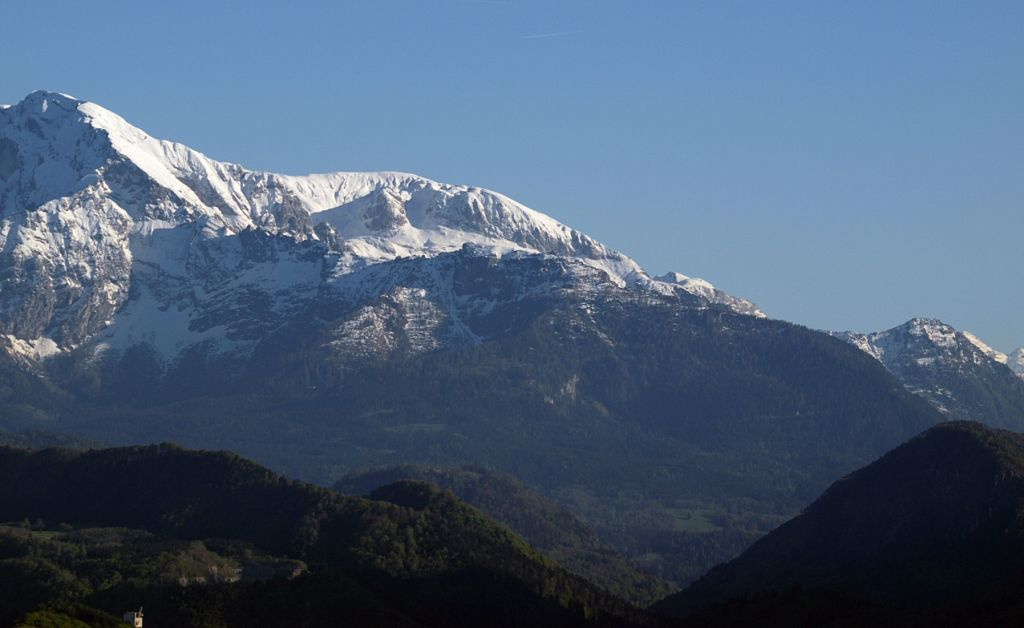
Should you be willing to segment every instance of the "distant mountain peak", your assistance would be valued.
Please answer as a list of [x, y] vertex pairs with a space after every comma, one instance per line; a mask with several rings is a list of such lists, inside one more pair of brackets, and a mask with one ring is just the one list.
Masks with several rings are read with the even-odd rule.
[[[37, 90], [28, 94], [16, 107], [35, 112], [40, 115], [45, 114], [51, 117], [71, 112], [84, 102], [68, 94], [43, 90]], [[56, 107], [52, 112], [51, 107]]]
[[956, 329], [940, 320], [932, 318], [924, 318], [918, 317], [910, 320], [902, 326], [898, 326], [896, 330], [903, 326], [910, 334], [927, 338], [929, 341], [941, 346], [950, 346], [956, 342], [957, 334]]
[[892, 370], [898, 361], [910, 351], [926, 351], [929, 355], [918, 355], [919, 360], [934, 358], [936, 353], [968, 346], [988, 357], [990, 348], [972, 335], [960, 332], [950, 325], [940, 320], [932, 318], [915, 317], [900, 325], [883, 331], [867, 333], [851, 332], [830, 332], [834, 335], [848, 341], [881, 361]]
[[934, 318], [915, 318], [893, 328], [875, 333], [829, 332], [862, 350], [878, 360], [913, 392], [923, 397], [952, 418], [980, 420], [992, 425], [1014, 429], [1024, 428], [1024, 383], [1009, 371], [1015, 370], [1013, 359], [995, 350], [971, 333], [958, 331], [952, 326]]
[[718, 289], [709, 282], [703, 279], [690, 277], [678, 272], [669, 272], [654, 278], [656, 282], [679, 288], [688, 293], [706, 299], [711, 302], [724, 305], [738, 312], [759, 317], [765, 317], [764, 313], [751, 301], [730, 295]]
[[1019, 376], [1024, 378], [1024, 347], [1020, 347], [1007, 356], [1007, 366]]

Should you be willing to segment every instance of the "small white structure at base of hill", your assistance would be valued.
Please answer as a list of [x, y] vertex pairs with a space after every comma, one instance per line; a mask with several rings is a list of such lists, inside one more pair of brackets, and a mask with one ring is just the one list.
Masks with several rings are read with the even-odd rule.
[[143, 609], [141, 608], [137, 611], [130, 611], [123, 614], [123, 621], [127, 624], [133, 626], [133, 628], [143, 628]]

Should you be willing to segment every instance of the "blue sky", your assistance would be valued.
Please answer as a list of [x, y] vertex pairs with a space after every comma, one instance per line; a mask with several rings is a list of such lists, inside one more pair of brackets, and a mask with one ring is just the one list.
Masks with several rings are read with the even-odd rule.
[[1024, 2], [713, 2], [582, 0], [392, 0], [317, 2], [0, 2], [0, 102], [15, 102], [36, 88], [62, 91], [99, 103], [157, 136], [184, 142], [218, 159], [284, 172], [392, 169], [497, 189], [632, 255], [655, 274], [673, 270], [705, 278], [728, 291], [755, 300], [768, 314], [818, 328], [869, 330], [891, 327], [913, 316], [933, 316], [969, 330], [1004, 351], [1024, 342]]

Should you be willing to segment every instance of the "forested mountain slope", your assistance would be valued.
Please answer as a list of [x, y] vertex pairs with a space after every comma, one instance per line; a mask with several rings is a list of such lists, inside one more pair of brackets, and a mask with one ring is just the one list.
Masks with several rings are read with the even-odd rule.
[[[231, 454], [195, 452], [165, 445], [87, 451], [51, 449], [34, 453], [0, 447], [0, 519], [89, 527], [117, 526], [138, 529], [176, 539], [232, 539], [273, 555], [306, 562], [311, 575], [267, 585], [271, 597], [276, 616], [307, 607], [294, 621], [326, 620], [317, 614], [339, 606], [336, 602], [311, 602], [337, 588], [338, 593], [366, 591], [369, 601], [343, 602], [351, 619], [393, 615], [405, 617], [413, 625], [448, 625], [464, 620], [487, 625], [580, 624], [587, 618], [613, 625], [645, 619], [637, 610], [541, 557], [518, 537], [452, 496], [422, 483], [401, 482], [380, 488], [369, 499], [352, 497], [289, 480]], [[143, 580], [125, 590], [111, 585], [84, 592], [80, 599], [103, 606], [105, 595], [114, 603], [141, 585], [139, 604], [151, 597], [156, 608], [174, 608], [167, 600], [181, 598], [181, 589]], [[184, 600], [217, 616], [226, 609], [240, 609], [259, 584], [194, 589]], [[175, 625], [156, 618], [146, 625]], [[226, 619], [226, 625], [245, 625], [245, 621]]]
[[769, 596], [749, 597], [760, 592], [784, 592], [774, 597], [777, 608], [799, 609], [828, 590], [847, 592], [837, 598], [855, 602], [861, 609], [875, 609], [887, 617], [941, 617], [940, 608], [950, 610], [944, 624], [956, 617], [973, 622], [972, 616], [993, 618], [1004, 612], [1021, 618], [1024, 607], [1019, 602], [1024, 550], [1024, 436], [967, 422], [942, 424], [900, 446], [877, 461], [839, 481], [797, 517], [773, 531], [733, 561], [716, 568], [682, 592], [658, 604], [658, 610], [682, 615], [713, 603], [741, 596], [766, 610], [771, 605]]

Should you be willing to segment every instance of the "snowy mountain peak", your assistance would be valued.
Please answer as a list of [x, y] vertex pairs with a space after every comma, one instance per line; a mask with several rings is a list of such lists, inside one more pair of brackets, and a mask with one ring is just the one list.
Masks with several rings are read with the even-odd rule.
[[[30, 181], [5, 181], [0, 197], [2, 204], [35, 207], [51, 199], [75, 194], [97, 180], [107, 184], [113, 196], [138, 201], [123, 208], [136, 219], [169, 221], [179, 224], [204, 216], [212, 228], [234, 233], [253, 227], [316, 239], [311, 223], [330, 223], [341, 238], [359, 240], [352, 245], [381, 261], [408, 254], [431, 254], [458, 249], [464, 244], [493, 242], [498, 250], [517, 249], [583, 258], [591, 261], [623, 285], [644, 274], [638, 264], [579, 232], [495, 192], [467, 186], [443, 184], [406, 173], [338, 173], [302, 176], [289, 176], [248, 170], [235, 164], [217, 162], [186, 146], [154, 138], [105, 108], [61, 94], [36, 91], [4, 115], [6, 161], [31, 175]], [[148, 188], [124, 193], [124, 186]], [[148, 199], [137, 193], [149, 191]]]
[[884, 331], [870, 333], [846, 332], [829, 332], [847, 341], [868, 353], [888, 366], [893, 365], [908, 353], [921, 354], [924, 361], [933, 358], [935, 353], [958, 348], [968, 347], [973, 351], [988, 358], [971, 340], [951, 326], [937, 319], [925, 318], [914, 318], [904, 323]]
[[[878, 360], [913, 392], [929, 400], [943, 412], [954, 414], [959, 418], [977, 418], [990, 411], [988, 398], [979, 399], [976, 391], [1002, 388], [1024, 396], [1024, 390], [1006, 367], [1006, 362], [1014, 359], [997, 352], [972, 334], [959, 331], [938, 319], [916, 318], [891, 329], [873, 333], [829, 332], [861, 349]], [[1007, 419], [993, 415], [990, 419], [997, 422]], [[964, 414], [966, 407], [979, 415]], [[981, 388], [977, 382], [984, 382]]]
[[83, 102], [68, 94], [43, 90], [37, 90], [27, 95], [17, 106], [17, 107], [51, 119], [69, 114], [75, 110]]
[[1019, 376], [1024, 378], [1024, 347], [1020, 347], [1007, 356], [1007, 366]]
[[957, 330], [951, 326], [937, 319], [923, 318], [913, 318], [902, 326], [910, 335], [925, 338], [929, 341], [937, 346], [944, 347], [952, 347], [959, 341]]
[[1019, 349], [1009, 356], [993, 348], [970, 332], [960, 331], [938, 319], [924, 318], [914, 318], [903, 324], [887, 330], [872, 333], [844, 332], [828, 332], [853, 344], [890, 367], [911, 355], [920, 366], [942, 363], [950, 364], [956, 360], [980, 364], [991, 362], [1008, 366], [1015, 371], [1014, 360], [1024, 361], [1024, 348]]
[[709, 282], [703, 279], [690, 277], [678, 272], [670, 272], [654, 278], [656, 284], [665, 285], [680, 289], [688, 293], [702, 298], [714, 303], [722, 304], [738, 312], [759, 317], [765, 317], [764, 313], [751, 301], [730, 295], [716, 288]]
[[[266, 327], [281, 325], [327, 298], [336, 312], [354, 299], [381, 298], [384, 289], [419, 303], [416, 316], [451, 317], [458, 303], [440, 295], [452, 289], [454, 257], [416, 266], [415, 272], [435, 274], [433, 279], [406, 277], [402, 286], [367, 268], [379, 264], [393, 272], [414, 273], [402, 260], [439, 258], [459, 252], [496, 259], [515, 253], [513, 262], [549, 273], [551, 284], [534, 293], [563, 293], [569, 285], [580, 295], [600, 289], [643, 290], [692, 304], [722, 304], [743, 313], [762, 315], [752, 303], [726, 294], [703, 281], [676, 274], [654, 281], [635, 261], [578, 231], [498, 193], [471, 186], [446, 184], [400, 172], [336, 173], [294, 176], [249, 170], [237, 164], [216, 161], [182, 144], [156, 139], [105, 108], [61, 93], [38, 91], [0, 112], [0, 333], [0, 342], [16, 353], [41, 357], [92, 342], [120, 348], [142, 340], [174, 352], [199, 341], [231, 345], [244, 336], [250, 343]], [[528, 263], [523, 255], [564, 259], [561, 264]], [[456, 337], [474, 338], [455, 321]], [[533, 290], [521, 285], [508, 298]], [[232, 332], [227, 320], [246, 330]], [[395, 320], [412, 320], [408, 311]]]
[[1008, 356], [1005, 354], [993, 348], [971, 333], [963, 330], [962, 335], [980, 350], [996, 362], [1003, 364], [1008, 364]]
[[683, 286], [691, 286], [695, 290], [702, 290], [707, 292], [711, 292], [715, 289], [713, 285], [703, 279], [689, 277], [681, 273], [672, 271], [654, 278], [658, 280]]

